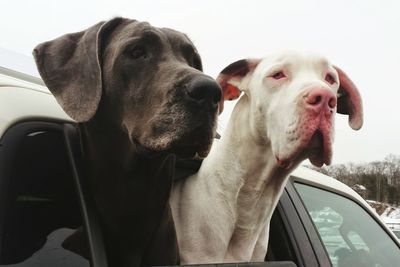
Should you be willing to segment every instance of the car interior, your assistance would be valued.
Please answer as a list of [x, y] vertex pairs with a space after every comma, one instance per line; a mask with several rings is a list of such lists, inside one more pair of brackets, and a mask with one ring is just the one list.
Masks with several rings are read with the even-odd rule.
[[25, 262], [29, 265], [35, 257], [65, 257], [61, 244], [60, 238], [64, 239], [82, 225], [82, 220], [79, 203], [71, 170], [64, 143], [62, 132], [56, 127], [50, 127], [46, 124], [34, 123], [29, 123], [14, 128], [5, 134], [1, 141], [0, 167], [1, 196], [0, 253], [0, 264], [12, 264]]

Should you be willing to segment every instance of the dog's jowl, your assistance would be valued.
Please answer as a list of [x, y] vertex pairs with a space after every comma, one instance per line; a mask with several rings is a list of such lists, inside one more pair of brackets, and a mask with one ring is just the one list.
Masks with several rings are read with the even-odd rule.
[[175, 157], [191, 157], [197, 154], [204, 156], [208, 154], [214, 134], [217, 113], [222, 91], [215, 81], [202, 73], [202, 63], [195, 47], [186, 35], [171, 29], [153, 27], [147, 23], [121, 18], [116, 18], [106, 22], [101, 22], [81, 32], [67, 34], [51, 41], [40, 44], [35, 48], [34, 53], [39, 71], [45, 83], [67, 114], [78, 122], [81, 135], [85, 169], [91, 193], [99, 213], [106, 243], [107, 256], [110, 266], [127, 266], [173, 264], [180, 262], [174, 227], [168, 202], [172, 179]]

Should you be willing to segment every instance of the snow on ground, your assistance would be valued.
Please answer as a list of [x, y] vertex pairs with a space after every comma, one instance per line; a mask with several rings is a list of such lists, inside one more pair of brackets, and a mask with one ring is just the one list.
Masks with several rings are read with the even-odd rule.
[[366, 200], [375, 210], [379, 215], [381, 218], [394, 233], [399, 237], [400, 237], [400, 207], [393, 206], [386, 203], [382, 203], [377, 201], [370, 200]]

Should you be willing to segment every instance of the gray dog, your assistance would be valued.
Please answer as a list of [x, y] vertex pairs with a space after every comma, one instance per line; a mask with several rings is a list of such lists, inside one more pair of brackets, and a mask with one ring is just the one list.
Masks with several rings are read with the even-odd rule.
[[171, 29], [153, 27], [147, 23], [121, 18], [116, 18], [106, 22], [101, 22], [84, 31], [65, 35], [36, 47], [34, 54], [39, 71], [45, 83], [67, 114], [78, 122], [81, 135], [84, 163], [90, 189], [99, 213], [106, 243], [109, 266], [125, 266], [177, 264], [179, 260], [175, 231], [168, 202], [176, 157], [193, 157], [196, 153], [202, 156], [207, 155], [214, 135], [218, 106], [221, 96], [220, 87], [213, 79], [203, 74], [201, 60], [194, 46], [187, 36]]

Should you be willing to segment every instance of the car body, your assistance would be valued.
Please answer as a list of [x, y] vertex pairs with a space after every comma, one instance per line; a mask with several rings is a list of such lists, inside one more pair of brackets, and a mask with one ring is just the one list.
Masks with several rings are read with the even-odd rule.
[[393, 230], [393, 232], [396, 236], [399, 240], [400, 238], [400, 231], [396, 230]]
[[[79, 135], [74, 121], [66, 115], [39, 78], [0, 66], [0, 264], [14, 266], [107, 266], [107, 263], [101, 229], [91, 198], [79, 165]], [[400, 260], [400, 242], [363, 198], [349, 187], [335, 179], [301, 166], [292, 173], [272, 218], [269, 247], [264, 266], [336, 266], [396, 266]], [[89, 261], [63, 248], [65, 241], [77, 229], [84, 229], [90, 254]], [[258, 263], [249, 263], [248, 265], [261, 265]], [[362, 265], [366, 261], [372, 265]]]
[[384, 222], [393, 233], [400, 239], [400, 220], [397, 215], [396, 218], [386, 217], [382, 218], [382, 219]]

